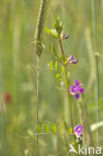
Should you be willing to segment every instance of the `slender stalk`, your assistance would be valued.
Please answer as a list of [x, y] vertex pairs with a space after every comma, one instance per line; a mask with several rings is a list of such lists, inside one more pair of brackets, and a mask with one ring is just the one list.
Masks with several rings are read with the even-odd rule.
[[[96, 121], [97, 123], [100, 119], [99, 104], [99, 77], [98, 62], [98, 57], [96, 53], [97, 52], [97, 48], [96, 35], [96, 24], [95, 13], [95, 9], [94, 0], [91, 0], [92, 14], [92, 20], [93, 34], [93, 43], [94, 41], [93, 45], [94, 43], [93, 47], [94, 45], [95, 58], [95, 62], [96, 74], [95, 72], [96, 76], [96, 82], [95, 91], [96, 109], [97, 110], [96, 113]], [[97, 144], [99, 144], [99, 135], [97, 131]]]
[[[37, 83], [36, 90], [36, 99], [37, 97], [36, 102], [36, 126], [37, 128], [38, 122], [38, 116], [39, 112], [38, 114], [39, 108], [39, 81], [40, 69], [39, 71], [40, 67], [40, 58], [42, 51], [42, 47], [41, 36], [43, 27], [44, 19], [45, 10], [46, 0], [41, 0], [40, 6], [37, 19], [37, 26], [35, 32], [34, 40], [35, 44], [35, 51], [37, 55], [37, 80], [36, 85]], [[36, 156], [40, 155], [38, 153], [38, 136], [37, 134], [36, 140]], [[36, 129], [36, 131], [38, 135], [38, 130]]]
[[85, 102], [84, 103], [84, 98], [82, 95], [81, 100], [79, 100], [78, 107], [80, 120], [83, 127], [84, 128], [83, 133], [84, 133], [83, 136], [83, 143], [84, 147], [86, 145], [88, 145], [93, 147], [94, 146], [92, 138], [92, 134], [91, 134], [89, 122], [88, 115], [87, 106]]
[[[1, 152], [2, 156], [5, 156], [5, 150], [6, 152], [5, 143], [5, 127], [4, 116], [3, 103], [2, 93], [3, 89], [3, 84], [2, 71], [2, 57], [1, 55], [0, 57], [0, 107], [1, 111], [0, 109], [1, 113], [0, 111], [1, 115], [1, 145], [2, 147]], [[2, 55], [2, 53], [0, 54]]]
[[90, 28], [86, 28], [85, 31], [86, 41], [87, 43], [88, 53], [90, 61], [89, 60], [90, 64], [90, 74], [88, 82], [88, 87], [87, 87], [90, 94], [92, 92], [94, 84], [95, 84], [95, 79], [96, 81], [95, 75], [96, 71], [95, 66], [95, 58], [93, 48], [92, 41], [91, 37]]
[[[37, 87], [36, 94], [37, 99], [36, 106], [36, 125], [38, 125], [38, 118], [39, 104], [39, 77], [40, 71], [39, 70], [40, 66], [39, 68], [40, 63], [40, 59], [38, 55], [37, 58], [37, 84], [36, 89]], [[36, 149], [36, 155], [38, 156], [38, 135], [37, 136]], [[38, 130], [36, 128], [36, 133], [38, 134]]]
[[[73, 120], [72, 109], [71, 96], [69, 90], [69, 81], [67, 72], [67, 68], [68, 67], [64, 66], [65, 77], [66, 87], [67, 94], [69, 107], [70, 120], [71, 124], [72, 130], [72, 133], [74, 129]], [[62, 44], [61, 39], [59, 39], [59, 43], [62, 55], [64, 62], [65, 60], [65, 56]], [[75, 135], [73, 135], [74, 145], [75, 143], [75, 148], [78, 152], [78, 147], [76, 141]]]
[[0, 100], [1, 114], [1, 138], [2, 150], [1, 149], [2, 156], [5, 156], [5, 132], [4, 134], [5, 129], [4, 116], [3, 104], [2, 100], [2, 96], [0, 96]]
[[18, 74], [20, 70], [20, 52], [19, 54], [20, 50], [20, 39], [21, 35], [20, 37], [21, 31], [21, 26], [20, 28], [21, 24], [20, 26], [21, 22], [21, 18], [15, 18], [14, 23], [13, 38], [12, 47], [13, 45], [12, 49], [13, 47], [13, 51], [15, 51], [13, 54], [13, 76], [14, 82], [13, 80], [14, 85], [13, 86], [14, 98], [15, 108], [17, 112], [19, 109], [17, 105], [17, 104], [19, 101], [19, 97], [18, 90], [19, 92], [18, 84], [20, 80], [20, 74]]
[[[69, 90], [69, 82], [67, 72], [67, 68], [68, 67], [64, 66], [65, 77], [66, 85], [67, 94], [68, 98], [69, 108], [70, 114], [70, 118], [72, 129], [74, 129], [73, 120], [73, 116], [72, 118], [73, 114], [72, 116], [72, 110], [71, 97]], [[61, 40], [59, 38], [59, 43], [62, 55], [62, 56], [65, 62], [65, 60], [64, 52]]]

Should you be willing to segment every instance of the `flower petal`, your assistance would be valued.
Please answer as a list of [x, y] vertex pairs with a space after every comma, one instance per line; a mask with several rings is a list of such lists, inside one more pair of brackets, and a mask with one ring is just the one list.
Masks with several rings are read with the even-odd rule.
[[74, 131], [79, 137], [82, 133], [82, 128], [83, 130], [82, 125], [78, 125], [74, 127]]
[[78, 85], [81, 83], [77, 80], [75, 80], [75, 84]]
[[78, 92], [75, 96], [75, 99], [78, 100], [80, 96], [80, 94]]
[[83, 88], [80, 88], [79, 91], [82, 95], [85, 91]]
[[73, 65], [74, 64], [78, 63], [78, 59], [77, 59], [73, 61]]
[[68, 59], [68, 61], [73, 61], [74, 60], [74, 56], [71, 55]]

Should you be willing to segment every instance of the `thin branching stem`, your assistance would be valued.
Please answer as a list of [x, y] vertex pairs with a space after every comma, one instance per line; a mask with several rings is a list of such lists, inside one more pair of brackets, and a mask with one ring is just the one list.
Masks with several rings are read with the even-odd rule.
[[[72, 109], [71, 96], [69, 90], [69, 81], [67, 72], [67, 68], [68, 67], [64, 66], [65, 77], [66, 87], [68, 99], [69, 107], [70, 116], [70, 120], [72, 128], [72, 131], [74, 129], [73, 120]], [[59, 38], [59, 43], [62, 55], [62, 56], [65, 62], [65, 56], [62, 44], [61, 40]], [[75, 141], [75, 136], [74, 139]]]

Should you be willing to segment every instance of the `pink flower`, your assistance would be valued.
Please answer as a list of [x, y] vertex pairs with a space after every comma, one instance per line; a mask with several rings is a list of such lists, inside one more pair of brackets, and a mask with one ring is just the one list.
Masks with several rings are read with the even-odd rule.
[[82, 86], [78, 80], [75, 80], [75, 84], [71, 86], [71, 88], [69, 90], [72, 95], [74, 95], [76, 100], [78, 100], [80, 96], [81, 93], [82, 95], [85, 91], [84, 88], [81, 88]]
[[74, 127], [74, 133], [76, 133], [79, 137], [82, 133], [82, 128], [83, 130], [82, 125], [78, 125]]

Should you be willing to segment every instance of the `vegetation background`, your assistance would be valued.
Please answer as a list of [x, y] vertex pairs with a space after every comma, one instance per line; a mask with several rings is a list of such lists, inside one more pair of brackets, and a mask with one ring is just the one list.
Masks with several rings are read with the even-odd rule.
[[[8, 105], [3, 99], [3, 111], [0, 109], [1, 119], [0, 130], [1, 134], [0, 147], [0, 155], [4, 155], [9, 156], [24, 156], [29, 151], [30, 155], [35, 155], [35, 142], [36, 140], [35, 135], [36, 117], [36, 70], [34, 66], [36, 65], [36, 55], [34, 49], [34, 37], [40, 0], [0, 0], [0, 95], [4, 95], [5, 93], [9, 93], [11, 97], [11, 101]], [[95, 103], [96, 99], [95, 89], [96, 83], [96, 78], [95, 53], [93, 41], [94, 40], [92, 20], [93, 22], [91, 0], [48, 0], [47, 6], [44, 27], [52, 28], [55, 20], [58, 15], [64, 23], [64, 32], [70, 35], [69, 40], [63, 41], [64, 48], [67, 55], [72, 55], [79, 59], [79, 63], [77, 65], [70, 68], [71, 86], [77, 78], [82, 82], [85, 89], [85, 100], [87, 104], [89, 116], [89, 121], [91, 125], [96, 123], [96, 112], [98, 111]], [[43, 42], [45, 47], [41, 56], [40, 68], [39, 111], [39, 121], [42, 122], [54, 123], [58, 124], [68, 120], [69, 116], [68, 111], [68, 107], [65, 92], [61, 90], [58, 81], [57, 81], [54, 73], [49, 70], [48, 63], [51, 58], [49, 45], [50, 46], [51, 39], [44, 31], [43, 34], [44, 37]], [[98, 54], [99, 88], [99, 120], [103, 121], [103, 0], [94, 0], [95, 8], [96, 36], [96, 53]], [[39, 135], [39, 156], [63, 156], [66, 151], [63, 136], [49, 135]], [[73, 117], [75, 125], [79, 123], [78, 111], [75, 99], [73, 97]], [[97, 128], [92, 132], [95, 145], [97, 143], [96, 134]], [[99, 138], [99, 145], [103, 145], [103, 132]], [[54, 42], [57, 52], [59, 49], [58, 44]], [[99, 129], [103, 131], [103, 122], [102, 125]]]

